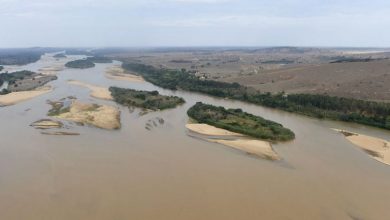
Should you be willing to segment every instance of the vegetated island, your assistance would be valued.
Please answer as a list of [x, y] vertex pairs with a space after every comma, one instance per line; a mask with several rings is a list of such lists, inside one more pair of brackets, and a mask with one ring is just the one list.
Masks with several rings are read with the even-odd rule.
[[344, 135], [346, 139], [363, 150], [373, 158], [378, 161], [388, 165], [390, 165], [390, 142], [386, 140], [378, 138], [360, 134], [355, 133], [348, 131], [337, 129], [332, 129]]
[[83, 59], [72, 61], [66, 63], [65, 66], [69, 68], [74, 68], [83, 69], [95, 67], [95, 63], [112, 63], [112, 59], [105, 57], [99, 57], [95, 56], [93, 57], [89, 57], [85, 59]]
[[187, 111], [188, 116], [197, 123], [191, 123], [186, 125], [187, 129], [200, 134], [209, 136], [211, 138], [205, 138], [206, 140], [228, 146], [264, 158], [271, 160], [279, 160], [280, 158], [275, 151], [274, 151], [270, 142], [293, 140], [295, 136], [292, 131], [275, 122], [244, 112], [240, 109], [226, 109], [222, 107], [218, 107], [198, 102]]
[[233, 132], [246, 135], [252, 137], [270, 141], [286, 141], [294, 139], [295, 137], [294, 133], [290, 130], [284, 127], [280, 124], [263, 118], [259, 116], [257, 116], [244, 112], [240, 109], [226, 109], [223, 107], [218, 107], [198, 102], [187, 111], [188, 116], [200, 123], [204, 123], [223, 129]]
[[92, 61], [85, 59], [79, 59], [81, 60], [76, 60], [67, 62], [65, 65], [66, 67], [71, 68], [84, 69], [91, 68], [95, 67], [95, 65]]
[[2, 66], [0, 66], [0, 72], [5, 68]]
[[158, 91], [141, 91], [130, 89], [121, 88], [115, 87], [110, 87], [109, 90], [111, 94], [114, 99], [114, 101], [122, 105], [130, 107], [137, 107], [154, 111], [158, 110], [162, 110], [172, 108], [174, 108], [179, 105], [185, 103], [184, 99], [180, 97], [174, 96], [170, 96], [160, 95]]
[[111, 130], [115, 129], [119, 129], [121, 125], [120, 122], [120, 111], [116, 108], [111, 106], [94, 104], [95, 103], [83, 103], [78, 101], [73, 97], [69, 97], [56, 101], [47, 101], [53, 108], [48, 112], [48, 116], [75, 122], [82, 125], [86, 124], [94, 126], [100, 128]]
[[174, 90], [179, 89], [207, 94], [213, 96], [237, 100], [296, 113], [312, 117], [321, 118], [358, 123], [390, 130], [390, 103], [386, 103], [353, 99], [349, 98], [335, 97], [326, 95], [310, 94], [289, 94], [281, 93], [275, 94], [259, 92], [252, 88], [243, 86], [237, 83], [231, 83], [221, 82], [199, 78], [184, 69], [180, 70], [168, 69], [159, 69], [152, 66], [138, 63], [129, 63], [123, 62], [122, 67], [126, 70], [138, 73], [147, 81], [161, 87]]
[[19, 72], [8, 73], [4, 73], [0, 74], [0, 105], [4, 106], [11, 105], [15, 104], [19, 102], [24, 101], [51, 91], [51, 87], [44, 87], [44, 85], [51, 81], [58, 79], [56, 76], [50, 76], [37, 73], [29, 71], [17, 71]]

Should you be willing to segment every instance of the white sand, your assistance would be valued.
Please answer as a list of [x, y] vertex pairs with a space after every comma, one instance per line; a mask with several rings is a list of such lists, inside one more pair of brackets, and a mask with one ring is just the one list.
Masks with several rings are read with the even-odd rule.
[[385, 164], [390, 165], [390, 142], [386, 140], [378, 138], [360, 134], [350, 132], [337, 129], [332, 129], [339, 132], [347, 132], [351, 134], [352, 135], [345, 136], [345, 138], [355, 145], [361, 148], [362, 149], [373, 158]]
[[[215, 136], [217, 138], [205, 138], [205, 140], [216, 143], [222, 144], [245, 152], [251, 154], [270, 160], [277, 160], [281, 159], [273, 149], [271, 144], [269, 142], [250, 138], [242, 134], [231, 132], [227, 130], [218, 128], [207, 124], [187, 124], [186, 128], [193, 132], [199, 133], [199, 134], [211, 136]], [[233, 140], [217, 139], [218, 136], [240, 137]]]
[[112, 100], [113, 98], [111, 95], [111, 93], [108, 88], [98, 86], [78, 81], [73, 80], [69, 80], [68, 83], [70, 84], [79, 86], [87, 88], [90, 90], [91, 90], [90, 96], [95, 98], [107, 100]]
[[115, 67], [109, 67], [106, 71], [105, 76], [110, 79], [117, 80], [127, 81], [134, 82], [144, 82], [144, 79], [140, 76], [136, 76], [138, 75], [131, 74], [125, 71], [122, 67], [118, 66], [113, 66]]
[[0, 95], [0, 106], [7, 106], [16, 104], [24, 101], [29, 100], [35, 97], [51, 92], [52, 90], [51, 86], [44, 86], [31, 91], [26, 91], [14, 92], [4, 95]]

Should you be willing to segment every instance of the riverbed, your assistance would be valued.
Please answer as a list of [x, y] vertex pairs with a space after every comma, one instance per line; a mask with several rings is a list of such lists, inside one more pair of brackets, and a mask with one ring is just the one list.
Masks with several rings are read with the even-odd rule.
[[[375, 160], [345, 139], [343, 135], [330, 129], [337, 128], [389, 140], [390, 131], [355, 124], [315, 119], [241, 102], [215, 98], [191, 92], [165, 90], [143, 81], [132, 82], [110, 79], [105, 76], [106, 70], [121, 64], [116, 61], [111, 64], [99, 64], [89, 69], [57, 69], [58, 80], [48, 83], [54, 91], [12, 106], [0, 107], [0, 207], [1, 219], [11, 220], [22, 219], [36, 220], [49, 219], [63, 220], [150, 219], [184, 220], [249, 219], [385, 219], [390, 215], [390, 167]], [[230, 108], [238, 108], [282, 124], [296, 133], [296, 140], [272, 145], [281, 159], [277, 162], [257, 158], [220, 144], [207, 142], [186, 130], [188, 119], [185, 111], [198, 101]], [[121, 129], [112, 131], [70, 123], [70, 130], [81, 134], [77, 136], [54, 136], [44, 135], [29, 125], [33, 122], [45, 118], [50, 106], [46, 100], [56, 100], [73, 95], [81, 102], [102, 104], [117, 107], [121, 110]], [[102, 87], [114, 86], [143, 90], [157, 90], [164, 95], [174, 95], [185, 98], [185, 104], [173, 109], [140, 115], [140, 109], [132, 111], [109, 100], [103, 100], [90, 97], [90, 89], [69, 84], [69, 79]], [[35, 71], [60, 64], [48, 54], [36, 63], [16, 67], [4, 66], [8, 70], [25, 69]], [[144, 125], [157, 117], [163, 118], [165, 123], [148, 130]], [[68, 60], [77, 59], [81, 56], [69, 56]]]

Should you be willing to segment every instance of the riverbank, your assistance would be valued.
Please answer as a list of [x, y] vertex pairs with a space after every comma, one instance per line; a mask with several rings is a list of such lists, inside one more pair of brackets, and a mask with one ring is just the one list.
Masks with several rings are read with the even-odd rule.
[[344, 135], [346, 139], [363, 150], [373, 158], [378, 161], [385, 164], [390, 165], [390, 142], [386, 140], [374, 137], [361, 134], [359, 134], [347, 131], [338, 129], [332, 129]]
[[29, 100], [36, 97], [50, 92], [53, 91], [53, 90], [51, 86], [43, 86], [45, 87], [41, 87], [34, 90], [28, 91], [24, 91], [14, 92], [4, 95], [0, 95], [0, 106], [8, 106], [12, 105], [25, 101]]
[[102, 87], [86, 83], [74, 80], [68, 80], [68, 83], [72, 85], [80, 86], [86, 88], [87, 88], [91, 91], [90, 96], [96, 98], [106, 100], [113, 100], [113, 98], [111, 95], [111, 93], [108, 88], [104, 87]]

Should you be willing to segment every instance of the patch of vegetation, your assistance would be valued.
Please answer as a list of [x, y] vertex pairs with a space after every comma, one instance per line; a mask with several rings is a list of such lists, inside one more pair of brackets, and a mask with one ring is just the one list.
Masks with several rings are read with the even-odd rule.
[[92, 61], [85, 59], [80, 59], [82, 60], [78, 60], [67, 62], [65, 65], [66, 67], [71, 68], [75, 68], [82, 69], [91, 68], [95, 67], [95, 65]]
[[295, 135], [292, 131], [275, 122], [244, 112], [240, 109], [226, 109], [222, 107], [218, 107], [211, 105], [205, 104], [198, 102], [187, 111], [188, 116], [201, 123], [205, 123], [223, 129], [257, 138], [275, 141], [285, 141], [294, 139]]
[[127, 106], [133, 106], [153, 110], [162, 110], [171, 108], [175, 108], [176, 106], [185, 103], [184, 99], [176, 96], [167, 96], [161, 95], [156, 91], [140, 91], [131, 89], [127, 89], [115, 87], [110, 87], [109, 89], [113, 97], [115, 102]]
[[0, 66], [0, 71], [1, 71], [5, 68], [3, 66]]
[[279, 109], [318, 118], [323, 118], [358, 123], [390, 130], [390, 103], [386, 103], [369, 101], [315, 94], [290, 94], [280, 93], [276, 94], [266, 93], [262, 93], [252, 88], [243, 86], [237, 83], [228, 83], [209, 80], [202, 80], [184, 69], [180, 70], [164, 69], [158, 69], [152, 66], [136, 63], [128, 63], [124, 62], [121, 66], [125, 69], [139, 74], [147, 81], [161, 87], [174, 90], [181, 89], [189, 91], [198, 92], [222, 98], [228, 98]]
[[64, 102], [60, 101], [54, 101], [56, 102], [48, 101], [48, 105], [49, 103], [52, 107], [49, 111], [47, 115], [50, 116], [56, 116], [60, 115], [64, 113], [70, 112], [70, 105], [65, 106]]

